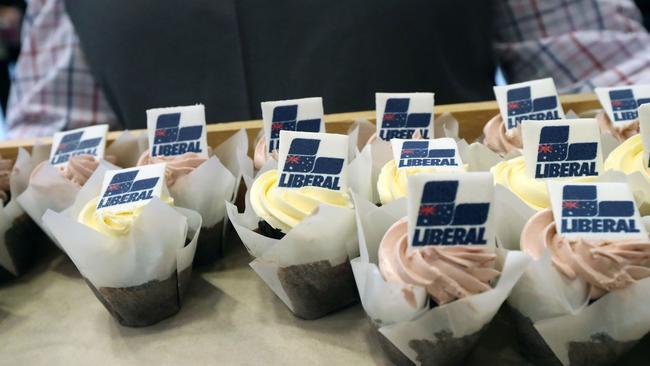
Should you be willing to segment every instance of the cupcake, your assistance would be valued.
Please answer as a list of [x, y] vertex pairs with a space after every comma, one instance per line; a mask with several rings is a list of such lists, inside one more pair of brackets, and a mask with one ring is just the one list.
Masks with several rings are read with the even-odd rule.
[[173, 207], [173, 201], [166, 192], [164, 186], [164, 163], [145, 167], [106, 172], [103, 166], [93, 175], [80, 192], [73, 206], [60, 214], [49, 209], [43, 218], [44, 223], [76, 265], [94, 294], [116, 320], [124, 326], [148, 326], [173, 315], [180, 310], [182, 296], [191, 275], [191, 265], [201, 224], [201, 217], [194, 211]]
[[638, 292], [650, 286], [650, 238], [643, 227], [630, 190], [625, 183], [597, 183], [591, 184], [555, 183], [550, 186], [553, 209], [542, 210], [532, 216], [521, 231], [520, 248], [535, 260], [515, 288], [509, 300], [527, 356], [537, 364], [605, 365], [611, 363], [650, 329], [650, 322], [636, 322], [642, 315], [633, 310], [646, 302], [646, 295]]
[[498, 114], [490, 119], [485, 125], [483, 129], [483, 133], [484, 135], [482, 143], [495, 152], [503, 156], [520, 152], [523, 147], [521, 136], [521, 129], [519, 126], [507, 131], [501, 114]]
[[38, 165], [42, 156], [46, 156], [50, 147], [38, 144], [33, 147], [32, 155], [20, 147], [16, 161], [9, 173], [8, 179], [3, 181], [8, 185], [5, 192], [5, 197], [9, 199], [0, 209], [0, 232], [0, 281], [12, 279], [23, 274], [33, 265], [40, 251], [40, 244], [47, 241], [46, 236], [17, 202], [16, 197], [20, 196], [27, 187], [30, 175], [34, 166]]
[[523, 142], [521, 134], [521, 124], [526, 120], [550, 120], [565, 119], [564, 112], [560, 104], [555, 85], [551, 78], [547, 78], [503, 86], [495, 86], [494, 90], [500, 113], [487, 122], [483, 130], [484, 135], [483, 143], [493, 151], [503, 156], [519, 153], [523, 147]]
[[[203, 104], [190, 106], [151, 109], [147, 111], [149, 144], [150, 148], [143, 152], [137, 162], [137, 166], [144, 166], [159, 163], [166, 163], [165, 179], [171, 195], [174, 199], [176, 205], [197, 211], [202, 217], [204, 226], [201, 230], [194, 259], [196, 265], [205, 265], [212, 264], [224, 255], [223, 240], [224, 233], [225, 201], [234, 201], [241, 175], [236, 175], [240, 158], [244, 161], [248, 143], [246, 135], [241, 141], [242, 133], [238, 133], [226, 141], [214, 153], [207, 143], [205, 124], [205, 112]], [[225, 165], [234, 162], [230, 168]]]
[[[28, 185], [24, 192], [17, 197], [17, 201], [23, 209], [42, 230], [42, 216], [49, 209], [56, 211], [61, 211], [71, 206], [81, 187], [99, 165], [99, 160], [104, 158], [106, 139], [108, 125], [98, 125], [90, 127], [58, 133], [54, 135], [49, 159], [38, 164], [30, 174]], [[108, 156], [107, 160], [114, 160]]]
[[393, 363], [400, 365], [420, 364], [453, 365], [462, 364], [476, 344], [477, 340], [490, 323], [528, 262], [524, 255], [513, 253], [504, 258], [495, 249], [491, 226], [491, 178], [489, 173], [442, 173], [409, 176], [409, 193], [407, 200], [401, 199], [378, 208], [355, 196], [361, 256], [351, 261], [363, 306], [386, 354]]
[[3, 205], [7, 203], [10, 199], [10, 178], [14, 163], [13, 159], [4, 159], [0, 154], [0, 197]]
[[639, 133], [638, 107], [649, 101], [648, 96], [650, 96], [650, 85], [630, 85], [632, 86], [610, 87], [603, 87], [595, 88], [595, 92], [603, 108], [597, 115], [601, 130], [610, 134], [621, 142]]
[[254, 165], [255, 169], [260, 170], [269, 160], [273, 160], [277, 161], [277, 151], [279, 148], [279, 137], [280, 131], [286, 130], [291, 131], [298, 131], [318, 133], [325, 133], [325, 128], [323, 118], [323, 105], [322, 98], [318, 97], [306, 98], [287, 100], [262, 102], [261, 105], [263, 121], [262, 135], [256, 140], [254, 151]]
[[639, 122], [638, 118], [631, 121], [627, 123], [621, 124], [614, 124], [606, 113], [605, 111], [600, 111], [596, 116], [601, 132], [608, 133], [614, 137], [620, 142], [622, 142], [633, 136], [637, 135], [639, 132]]
[[241, 215], [233, 205], [228, 205], [229, 217], [243, 242], [256, 259], [250, 265], [296, 316], [305, 319], [315, 319], [356, 302], [358, 298], [350, 265], [348, 259], [356, 253], [356, 233], [353, 206], [348, 191], [348, 137], [343, 135], [282, 131], [280, 135], [279, 164], [278, 168], [261, 173], [252, 183], [247, 194], [247, 211]]
[[648, 167], [648, 159], [646, 150], [650, 149], [650, 105], [642, 105], [639, 109], [639, 118], [637, 121], [640, 127], [640, 133], [633, 135], [627, 139], [611, 152], [605, 162], [605, 170], [615, 170], [620, 171], [626, 174], [640, 173], [647, 182], [650, 183], [650, 171]]

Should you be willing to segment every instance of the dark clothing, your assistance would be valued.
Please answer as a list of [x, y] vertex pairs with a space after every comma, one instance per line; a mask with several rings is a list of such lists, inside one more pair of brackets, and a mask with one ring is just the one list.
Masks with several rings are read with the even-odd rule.
[[460, 1], [402, 0], [272, 0], [193, 0], [181, 2], [168, 0], [66, 0], [67, 10], [77, 31], [91, 69], [116, 113], [128, 128], [145, 127], [145, 109], [155, 107], [205, 103], [208, 121], [214, 122], [260, 118], [260, 101], [316, 96], [323, 96], [326, 113], [374, 109], [374, 92], [435, 91], [437, 104], [492, 99], [495, 65], [492, 49], [492, 2], [483, 0]]

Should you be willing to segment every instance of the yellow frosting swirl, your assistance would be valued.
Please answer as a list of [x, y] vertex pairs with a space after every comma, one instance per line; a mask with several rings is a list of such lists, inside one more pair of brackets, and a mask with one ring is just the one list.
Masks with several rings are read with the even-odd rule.
[[641, 135], [637, 134], [629, 138], [612, 151], [605, 162], [604, 165], [605, 170], [616, 170], [621, 171], [627, 174], [638, 172], [650, 183], [650, 171], [647, 167], [644, 160], [644, 152]]
[[[78, 221], [83, 224], [105, 235], [116, 237], [124, 235], [128, 233], [134, 221], [140, 214], [145, 206], [141, 206], [134, 208], [117, 211], [107, 210], [97, 211], [96, 208], [99, 197], [95, 197], [84, 205], [78, 216]], [[173, 198], [163, 194], [162, 200], [169, 205], [173, 205]]]
[[277, 189], [278, 174], [276, 170], [270, 170], [259, 176], [252, 185], [250, 192], [250, 199], [252, 207], [257, 215], [273, 227], [286, 233], [308, 216], [312, 214], [322, 203], [338, 207], [353, 208], [349, 195], [344, 192], [339, 192], [316, 187], [304, 187], [292, 190]]
[[[549, 208], [550, 204], [545, 181], [531, 178], [527, 173], [523, 155], [518, 157], [498, 163], [491, 170], [494, 177], [495, 184], [501, 184], [507, 188], [523, 201], [535, 210], [539, 210]], [[571, 179], [572, 182], [586, 182], [593, 181], [595, 177], [581, 177]]]
[[442, 169], [434, 167], [411, 167], [400, 169], [397, 168], [395, 160], [391, 160], [382, 167], [378, 178], [377, 187], [380, 198], [380, 202], [383, 204], [387, 204], [407, 195], [407, 178], [412, 175], [424, 173], [434, 173], [456, 171], [464, 171], [466, 170], [465, 166], [452, 169]]

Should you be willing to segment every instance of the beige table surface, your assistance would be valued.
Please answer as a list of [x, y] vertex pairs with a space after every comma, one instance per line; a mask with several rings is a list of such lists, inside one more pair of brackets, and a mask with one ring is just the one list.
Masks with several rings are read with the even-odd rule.
[[[251, 258], [237, 239], [231, 239], [226, 257], [214, 267], [195, 271], [181, 311], [173, 317], [147, 328], [126, 328], [114, 321], [85, 284], [72, 262], [59, 251], [52, 249], [29, 273], [17, 280], [0, 286], [0, 365], [176, 365], [180, 364], [203, 365], [389, 365], [372, 333], [361, 306], [357, 305], [318, 320], [306, 321], [293, 317], [284, 305], [248, 266]], [[492, 326], [481, 339], [481, 344], [470, 356], [470, 365], [527, 365], [516, 351], [514, 334], [504, 326]], [[649, 365], [649, 345], [636, 352], [645, 362], [619, 363], [627, 365]]]

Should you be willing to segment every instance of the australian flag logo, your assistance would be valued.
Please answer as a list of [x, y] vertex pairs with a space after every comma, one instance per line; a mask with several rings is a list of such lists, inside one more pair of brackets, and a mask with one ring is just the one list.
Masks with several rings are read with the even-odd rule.
[[284, 130], [310, 132], [320, 132], [321, 120], [320, 118], [298, 120], [298, 105], [288, 105], [284, 106], [278, 106], [273, 109], [270, 138], [268, 149], [269, 153], [279, 148], [279, 143], [280, 131]]
[[456, 159], [456, 149], [429, 149], [429, 140], [418, 140], [416, 141], [404, 141], [400, 154], [399, 167], [422, 166], [455, 166], [459, 165]]
[[158, 182], [159, 178], [157, 177], [143, 179], [135, 181], [135, 179], [138, 173], [138, 170], [115, 174], [104, 192], [103, 197], [108, 197], [125, 194], [126, 193], [134, 193], [147, 190], [150, 190], [154, 188]]
[[72, 153], [76, 151], [84, 150], [93, 149], [98, 147], [102, 139], [101, 137], [94, 138], [83, 140], [81, 139], [83, 135], [83, 131], [67, 134], [62, 138], [58, 147], [55, 154], [67, 154]]
[[412, 246], [437, 245], [459, 245], [486, 244], [485, 224], [487, 222], [490, 204], [488, 202], [482, 203], [466, 203], [456, 204], [456, 198], [459, 185], [459, 181], [431, 181], [424, 184], [422, 196], [417, 214], [417, 220], [412, 242]]
[[55, 165], [67, 162], [74, 155], [84, 154], [97, 155], [97, 149], [102, 141], [102, 137], [99, 137], [82, 140], [84, 131], [79, 131], [77, 132], [69, 133], [63, 136], [51, 160], [51, 164]]
[[586, 185], [567, 185], [563, 187], [562, 214], [563, 217], [631, 217], [635, 215], [634, 203], [631, 201], [604, 201], [598, 202], [597, 197], [597, 187]]
[[578, 143], [568, 144], [569, 136], [570, 126], [546, 126], [541, 129], [538, 151], [537, 162], [579, 161], [592, 160], [596, 158], [598, 145], [596, 142]]
[[380, 137], [384, 140], [389, 140], [393, 138], [411, 138], [416, 129], [420, 129], [424, 138], [428, 138], [428, 131], [432, 117], [432, 113], [408, 113], [410, 102], [410, 98], [389, 98], [386, 103], [381, 122]]
[[636, 100], [633, 89], [622, 89], [620, 90], [613, 90], [609, 91], [609, 95], [613, 113], [614, 121], [625, 121], [632, 120], [638, 117], [638, 112], [637, 110], [640, 105], [650, 102], [650, 98], [643, 98]]
[[203, 127], [202, 125], [190, 126], [179, 128], [181, 113], [170, 113], [158, 116], [156, 126], [154, 137], [154, 144], [164, 144], [178, 142], [194, 141], [201, 138]]
[[402, 146], [401, 157], [402, 159], [419, 158], [451, 158], [455, 157], [455, 149], [429, 149], [429, 141], [425, 140], [420, 141], [406, 141]]
[[558, 105], [556, 96], [550, 96], [531, 99], [531, 87], [529, 86], [508, 90], [507, 95], [507, 104], [508, 116], [517, 116], [537, 112], [556, 109]]
[[456, 226], [479, 225], [485, 224], [487, 220], [489, 208], [489, 203], [471, 203], [455, 204], [459, 183], [458, 181], [432, 181], [425, 184], [423, 192], [417, 220], [417, 226]]
[[596, 160], [598, 152], [598, 142], [591, 142], [569, 143], [569, 138], [570, 126], [546, 126], [541, 129], [537, 154], [537, 163], [535, 169], [535, 178], [569, 177], [592, 176], [598, 175]]
[[317, 139], [294, 138], [291, 143], [285, 163], [284, 168], [284, 172], [308, 173], [333, 175], [340, 174], [343, 168], [344, 159], [325, 157], [317, 157], [319, 146], [321, 141]]
[[634, 217], [636, 212], [633, 201], [621, 200], [598, 200], [597, 186], [593, 185], [565, 185], [562, 192], [561, 223], [561, 231], [565, 233], [639, 233]]

